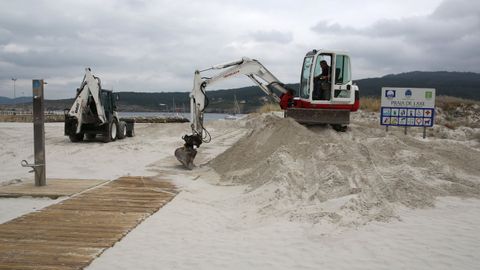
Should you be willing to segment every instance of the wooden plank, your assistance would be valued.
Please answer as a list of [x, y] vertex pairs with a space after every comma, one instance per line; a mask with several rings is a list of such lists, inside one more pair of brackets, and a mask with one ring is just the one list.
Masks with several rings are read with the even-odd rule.
[[38, 269], [42, 270], [59, 269], [81, 269], [89, 265], [93, 259], [103, 253], [105, 249], [112, 246], [145, 219], [171, 200], [178, 192], [175, 186], [167, 181], [162, 181], [144, 177], [130, 177], [121, 177], [116, 180], [86, 191], [59, 203], [15, 219], [0, 225], [0, 269]]
[[59, 266], [49, 266], [29, 265], [19, 265], [16, 263], [1, 263], [0, 261], [0, 270], [13, 270], [11, 269], [19, 270], [72, 270], [77, 269], [79, 268], [57, 265]]
[[70, 196], [102, 184], [107, 182], [109, 180], [89, 179], [47, 179], [47, 186], [35, 186], [34, 181], [27, 182], [23, 182], [15, 184], [3, 186], [0, 186], [0, 197], [20, 197], [24, 196], [37, 197], [49, 197], [55, 199], [62, 196]]

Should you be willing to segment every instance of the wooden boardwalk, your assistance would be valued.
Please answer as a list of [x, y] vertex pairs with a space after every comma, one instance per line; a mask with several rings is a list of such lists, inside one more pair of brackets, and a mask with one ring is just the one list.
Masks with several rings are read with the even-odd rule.
[[102, 184], [108, 181], [107, 180], [91, 179], [47, 179], [47, 186], [35, 186], [35, 182], [23, 182], [15, 184], [0, 186], [0, 197], [12, 197], [12, 198], [25, 196], [36, 197], [48, 197], [54, 199], [64, 196], [70, 196]]
[[141, 177], [123, 177], [82, 193], [56, 204], [15, 219], [0, 225], [0, 269], [81, 269], [87, 266], [106, 249], [112, 246], [145, 219], [174, 198], [178, 191], [170, 182]]

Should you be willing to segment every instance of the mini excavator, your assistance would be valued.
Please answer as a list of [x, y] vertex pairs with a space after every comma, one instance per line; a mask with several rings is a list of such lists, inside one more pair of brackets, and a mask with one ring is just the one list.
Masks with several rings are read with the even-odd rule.
[[[197, 149], [201, 144], [210, 142], [210, 135], [204, 127], [204, 113], [208, 103], [206, 92], [207, 86], [240, 75], [244, 75], [251, 79], [266, 94], [280, 104], [285, 113], [285, 117], [290, 117], [302, 124], [310, 125], [317, 124], [330, 124], [336, 131], [345, 131], [350, 120], [350, 113], [359, 110], [359, 87], [352, 82], [350, 58], [347, 53], [327, 50], [312, 50], [305, 55], [302, 68], [299, 91], [292, 98], [290, 102], [283, 102], [283, 95], [290, 95], [295, 92], [277, 79], [269, 70], [258, 61], [244, 57], [237, 61], [216, 65], [206, 69], [195, 71], [193, 89], [190, 95], [191, 124], [192, 134], [185, 134], [182, 138], [185, 142], [183, 146], [175, 150], [175, 156], [188, 170], [194, 167], [193, 161], [197, 153]], [[221, 70], [214, 77], [202, 77], [201, 73], [210, 70]]]

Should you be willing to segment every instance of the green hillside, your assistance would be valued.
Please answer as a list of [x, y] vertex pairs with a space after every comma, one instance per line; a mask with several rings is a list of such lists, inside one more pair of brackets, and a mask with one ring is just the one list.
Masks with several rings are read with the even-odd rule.
[[441, 95], [457, 97], [468, 99], [480, 100], [480, 74], [468, 72], [424, 72], [417, 71], [405, 73], [387, 75], [380, 78], [372, 78], [357, 80], [356, 82], [360, 88], [361, 96], [376, 96], [380, 97], [381, 89], [383, 87], [402, 87], [435, 88], [437, 96]]
[[[388, 75], [378, 78], [371, 78], [358, 80], [354, 82], [360, 87], [360, 96], [365, 96], [380, 97], [381, 87], [404, 87], [435, 88], [437, 92], [437, 96], [443, 95], [475, 100], [480, 100], [480, 74], [468, 72], [424, 72], [417, 71], [405, 73]], [[160, 93], [134, 92], [119, 92], [120, 99], [118, 105], [119, 111], [174, 111], [189, 111], [190, 104], [188, 92], [164, 92]], [[235, 94], [243, 114], [254, 111], [270, 100], [256, 85], [242, 88], [223, 90], [207, 91], [209, 105], [206, 112], [223, 112], [227, 113], [232, 111], [234, 107], [233, 102]], [[63, 100], [46, 100], [46, 110], [62, 110], [71, 106], [74, 99], [65, 99]], [[4, 105], [0, 105], [0, 109], [13, 106], [4, 104], [13, 103], [8, 98], [0, 99]], [[298, 89], [298, 84], [288, 84], [287, 86], [294, 89]], [[29, 103], [25, 103], [22, 105], [17, 105], [28, 109]]]

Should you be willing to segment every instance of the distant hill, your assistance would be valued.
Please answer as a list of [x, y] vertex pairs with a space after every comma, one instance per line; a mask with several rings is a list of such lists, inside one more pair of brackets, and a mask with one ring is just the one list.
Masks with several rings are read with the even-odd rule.
[[[381, 87], [406, 87], [435, 88], [437, 91], [437, 96], [444, 95], [476, 100], [480, 100], [480, 74], [468, 72], [424, 72], [417, 71], [405, 73], [388, 75], [378, 78], [371, 78], [356, 80], [355, 83], [359, 85], [361, 96], [367, 96], [380, 97]], [[118, 105], [119, 111], [173, 111], [174, 107], [178, 111], [189, 111], [189, 93], [185, 92], [164, 92], [160, 93], [134, 92], [119, 92], [119, 100]], [[235, 95], [240, 104], [242, 112], [246, 113], [254, 111], [263, 104], [269, 101], [265, 94], [256, 86], [250, 86], [235, 89], [208, 91], [207, 93], [209, 101], [207, 112], [230, 112], [234, 109], [233, 101]], [[46, 110], [62, 110], [70, 107], [73, 103], [73, 99], [64, 99], [60, 100], [47, 100], [45, 106]], [[27, 109], [31, 101], [31, 97], [24, 97], [15, 99], [15, 103], [17, 108], [23, 103], [22, 109]], [[0, 105], [3, 104], [0, 108], [4, 108], [12, 107], [14, 103], [12, 99], [0, 97]], [[287, 86], [296, 90], [299, 88], [299, 84], [288, 84]]]
[[416, 71], [412, 72], [388, 75], [378, 78], [371, 78], [354, 81], [359, 85], [361, 96], [373, 96], [380, 97], [381, 89], [383, 87], [404, 87], [435, 88], [437, 96], [442, 95], [458, 97], [468, 99], [480, 100], [480, 73], [462, 72], [447, 72], [443, 71], [437, 72], [425, 72]]
[[0, 105], [11, 104], [18, 104], [30, 102], [32, 101], [32, 97], [19, 97], [15, 99], [4, 97], [0, 97]]
[[[234, 89], [207, 91], [208, 103], [207, 112], [229, 112], [233, 110], [234, 106], [234, 95], [237, 98], [242, 112], [250, 112], [254, 111], [265, 103], [269, 101], [266, 94], [265, 94], [256, 86], [251, 86]], [[120, 92], [119, 106], [124, 110], [129, 107], [134, 107], [140, 105], [144, 106], [152, 110], [158, 111], [165, 110], [172, 111], [175, 105], [177, 111], [185, 110], [188, 111], [190, 104], [189, 93], [185, 92], [144, 93], [132, 92]], [[298, 88], [298, 85], [288, 85], [286, 86]]]
[[[388, 75], [378, 78], [369, 78], [354, 81], [360, 87], [360, 96], [367, 96], [380, 97], [381, 87], [402, 87], [435, 88], [437, 96], [442, 95], [458, 97], [468, 99], [480, 100], [480, 74], [468, 72], [425, 72], [416, 71], [412, 72]], [[245, 102], [240, 104], [243, 112], [250, 112], [255, 110], [265, 102], [266, 95], [256, 86], [251, 86], [242, 88], [223, 90], [209, 91], [207, 92], [210, 104], [208, 108], [209, 112], [227, 112], [233, 108], [233, 98], [235, 94], [239, 102]], [[119, 106], [123, 109], [134, 106], [144, 106], [154, 110], [173, 107], [173, 100], [175, 102], [177, 109], [184, 107], [189, 108], [189, 93], [181, 92], [149, 93], [125, 92], [121, 92]], [[297, 91], [300, 84], [286, 84]], [[166, 104], [162, 106], [159, 104]]]

